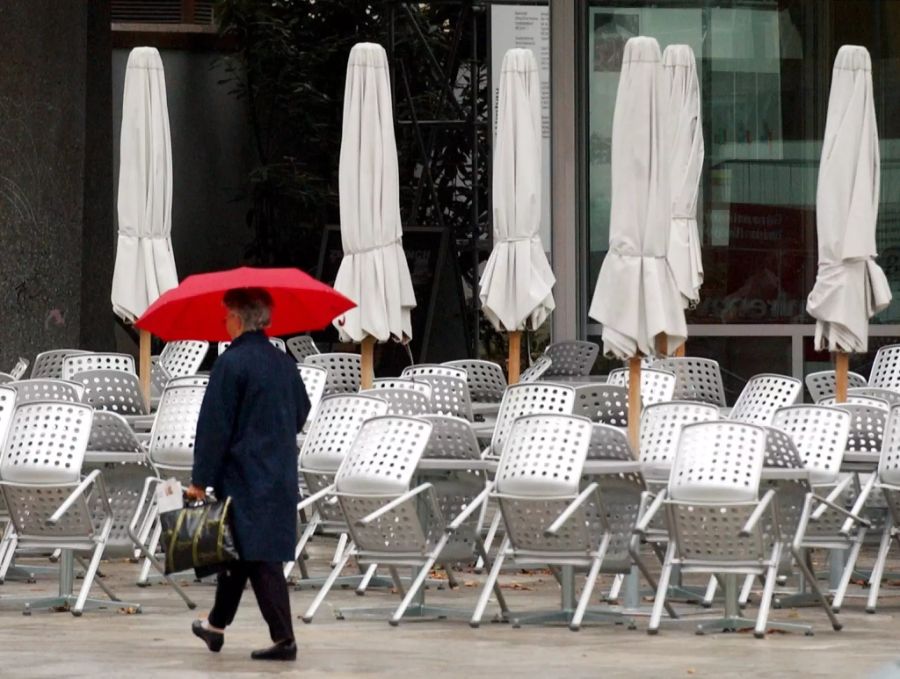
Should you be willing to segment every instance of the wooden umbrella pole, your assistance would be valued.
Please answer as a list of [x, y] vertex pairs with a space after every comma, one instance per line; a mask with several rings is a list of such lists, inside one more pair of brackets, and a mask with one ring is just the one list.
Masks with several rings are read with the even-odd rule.
[[521, 359], [521, 331], [511, 331], [508, 336], [509, 347], [508, 350], [508, 384], [512, 385], [519, 384]]
[[686, 341], [676, 348], [675, 353], [674, 352], [675, 357], [682, 357], [686, 356]]
[[139, 375], [141, 391], [147, 407], [149, 407], [151, 399], [151, 336], [148, 331], [141, 329], [139, 332]]
[[836, 382], [835, 387], [835, 403], [843, 403], [847, 402], [848, 386], [849, 354], [842, 352], [835, 352], [835, 365], [836, 373], [835, 378]]
[[361, 389], [372, 389], [374, 380], [374, 346], [376, 341], [373, 336], [368, 335], [361, 341]]
[[629, 440], [634, 454], [637, 459], [639, 451], [641, 408], [641, 357], [638, 355], [629, 359], [628, 405], [628, 432]]

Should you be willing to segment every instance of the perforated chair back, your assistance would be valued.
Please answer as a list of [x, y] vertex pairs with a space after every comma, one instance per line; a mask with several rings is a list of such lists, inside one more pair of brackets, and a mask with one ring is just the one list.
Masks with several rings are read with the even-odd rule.
[[882, 483], [900, 487], [900, 407], [892, 407], [886, 424], [880, 460], [878, 470], [879, 478]]
[[41, 378], [17, 381], [12, 385], [15, 389], [17, 396], [17, 404], [21, 404], [39, 401], [81, 402], [84, 394], [84, 386], [79, 383], [57, 379]]
[[413, 383], [420, 387], [424, 387], [428, 389], [426, 393], [418, 389], [400, 388], [376, 388], [369, 390], [364, 390], [359, 393], [374, 396], [388, 402], [387, 414], [393, 416], [406, 416], [413, 417], [433, 413], [430, 387], [423, 383]]
[[683, 426], [668, 486], [669, 498], [679, 502], [751, 502], [757, 500], [760, 478], [765, 457], [767, 430], [763, 427], [740, 422], [727, 421], [696, 422]]
[[356, 394], [325, 396], [320, 403], [318, 412], [303, 443], [300, 454], [300, 469], [334, 474], [338, 469], [364, 422], [374, 417], [386, 415], [388, 410], [387, 402], [377, 397]]
[[297, 368], [304, 385], [308, 397], [310, 402], [310, 410], [309, 419], [313, 418], [324, 395], [325, 386], [327, 381], [327, 370], [319, 367], [298, 363]]
[[802, 389], [802, 383], [795, 378], [773, 374], [760, 374], [753, 377], [747, 382], [730, 414], [730, 419], [748, 423], [764, 425], [770, 424], [776, 410], [782, 407], [793, 405], [799, 399]]
[[491, 440], [489, 455], [496, 457], [504, 450], [506, 439], [515, 421], [522, 416], [541, 413], [550, 414], [572, 414], [575, 401], [575, 391], [572, 387], [547, 383], [526, 383], [508, 387], [501, 402]]
[[546, 377], [557, 376], [585, 376], [590, 374], [599, 352], [600, 346], [594, 342], [584, 341], [564, 341], [550, 344], [545, 350], [545, 354], [551, 361], [551, 366], [545, 374]]
[[848, 439], [851, 423], [851, 416], [846, 410], [818, 405], [796, 405], [778, 409], [774, 415], [772, 424], [789, 435], [794, 442], [804, 467], [810, 472], [810, 481], [814, 484], [832, 484], [837, 481]]
[[466, 371], [470, 397], [473, 402], [480, 403], [498, 403], [502, 400], [504, 392], [507, 387], [507, 381], [501, 365], [488, 361], [471, 359], [450, 361], [442, 365], [459, 368]]
[[520, 374], [520, 381], [525, 383], [538, 381], [540, 378], [549, 372], [552, 366], [552, 361], [548, 355], [542, 355], [528, 368]]
[[894, 390], [874, 387], [856, 387], [848, 389], [848, 397], [866, 397], [880, 399], [886, 402], [891, 406], [900, 404], [900, 392]]
[[[676, 378], [674, 373], [656, 368], [641, 368], [641, 398], [643, 407], [672, 400], [675, 389]], [[610, 372], [607, 380], [608, 384], [628, 387], [630, 379], [629, 368], [620, 368]]]
[[382, 505], [384, 495], [399, 495], [408, 490], [417, 465], [427, 445], [433, 426], [428, 422], [418, 418], [387, 415], [375, 417], [364, 422], [335, 477], [336, 491], [341, 494], [383, 496], [373, 503], [370, 512]]
[[75, 374], [73, 380], [83, 385], [84, 391], [82, 400], [97, 410], [111, 411], [123, 415], [140, 415], [148, 413], [148, 408], [144, 401], [139, 381], [136, 375], [116, 370], [91, 370]]
[[305, 364], [324, 368], [329, 372], [324, 392], [325, 396], [346, 393], [355, 393], [359, 391], [361, 378], [361, 359], [359, 354], [334, 352], [312, 355], [303, 360]]
[[188, 474], [192, 468], [197, 424], [202, 403], [205, 393], [205, 386], [177, 386], [169, 385], [163, 392], [151, 432], [148, 456], [151, 462], [160, 468]]
[[44, 378], [49, 379], [62, 379], [63, 362], [66, 357], [79, 354], [90, 353], [85, 351], [72, 349], [61, 349], [42, 352], [38, 354], [32, 367], [31, 376], [32, 379]]
[[115, 370], [132, 374], [136, 374], [135, 369], [134, 359], [130, 354], [112, 353], [84, 353], [66, 357], [63, 361], [62, 372], [62, 380], [72, 380], [75, 375], [81, 372], [97, 370]]
[[431, 423], [432, 429], [423, 457], [428, 459], [481, 460], [481, 452], [476, 435], [470, 422], [464, 419], [448, 415], [438, 414], [436, 415], [425, 415], [420, 418]]
[[886, 402], [879, 399], [880, 403], [846, 403], [834, 406], [850, 413], [851, 419], [846, 451], [857, 453], [881, 453], [883, 438], [889, 412]]
[[313, 355], [320, 353], [312, 337], [308, 335], [301, 335], [289, 338], [286, 342], [287, 349], [298, 363], [304, 362], [307, 357]]
[[169, 380], [167, 386], [173, 386], [171, 387], [182, 386], [207, 387], [209, 380], [209, 373], [203, 373], [201, 374], [190, 375], [179, 377], [175, 377]]
[[127, 421], [118, 413], [106, 411], [95, 411], [88, 441], [87, 450], [94, 453], [132, 453], [140, 458], [144, 458], [144, 450]]
[[438, 364], [436, 365], [420, 365], [407, 367], [402, 373], [403, 378], [424, 382], [430, 385], [432, 389], [432, 405], [435, 413], [458, 416], [471, 421], [473, 417], [466, 370]]
[[572, 412], [573, 414], [586, 417], [593, 422], [619, 427], [626, 427], [628, 423], [628, 397], [627, 388], [623, 386], [600, 383], [588, 383], [575, 386], [575, 401]]
[[656, 361], [652, 366], [658, 369], [672, 372], [676, 378], [672, 400], [702, 402], [724, 407], [726, 403], [726, 397], [720, 367], [717, 361], [710, 359], [691, 357], [668, 357]]
[[620, 428], [603, 424], [594, 423], [588, 452], [587, 459], [598, 461], [633, 461], [635, 457], [625, 432]]
[[54, 538], [72, 536], [86, 547], [95, 530], [86, 496], [79, 497], [59, 523], [50, 526], [48, 520], [68, 497], [81, 480], [81, 470], [92, 424], [93, 412], [88, 405], [62, 402], [32, 402], [17, 407], [13, 413], [0, 465], [3, 495], [20, 544], [31, 542], [35, 538], [46, 541]]
[[[823, 399], [834, 396], [836, 389], [836, 375], [835, 370], [826, 370], [811, 373], [806, 375], [804, 379], [807, 388], [814, 402], [818, 402]], [[854, 388], [867, 386], [865, 378], [860, 374], [853, 372], [848, 372], [848, 387]]]
[[868, 386], [890, 389], [900, 389], [900, 343], [881, 347], [877, 352], [873, 363], [868, 382]]
[[0, 385], [0, 451], [2, 451], [3, 447], [10, 424], [12, 420], [12, 414], [16, 404], [17, 391], [10, 386]]
[[415, 391], [429, 398], [432, 396], [432, 388], [426, 381], [417, 381], [410, 378], [380, 378], [373, 380], [373, 389], [361, 391], [360, 393], [375, 392], [382, 390], [406, 390]]
[[645, 476], [648, 480], [665, 481], [669, 479], [672, 464], [677, 453], [679, 441], [683, 427], [691, 423], [716, 421], [720, 418], [717, 406], [705, 403], [682, 401], [672, 401], [652, 405], [645, 408], [642, 414], [640, 432], [640, 458]]
[[524, 551], [563, 553], [577, 550], [583, 559], [591, 548], [595, 548], [603, 534], [591, 528], [586, 508], [583, 504], [558, 533], [550, 536], [544, 532], [580, 492], [583, 466], [588, 454], [593, 428], [590, 420], [570, 415], [536, 414], [517, 419], [508, 437], [495, 478], [495, 493], [501, 509], [508, 538], [515, 552]]
[[[269, 337], [268, 339], [271, 345], [282, 352], [287, 353], [287, 350], [285, 341], [277, 337]], [[217, 352], [219, 356], [231, 345], [231, 341], [218, 341]]]
[[29, 365], [29, 360], [23, 357], [19, 357], [14, 366], [8, 373], [14, 380], [20, 380], [26, 375]]
[[66, 484], [77, 483], [80, 479], [81, 468], [90, 435], [93, 413], [91, 407], [83, 404], [48, 401], [29, 403], [17, 406], [13, 412], [0, 462], [0, 478], [7, 482], [21, 484]]
[[566, 497], [570, 499], [578, 494], [582, 469], [587, 456], [593, 431], [592, 423], [585, 418], [571, 415], [540, 413], [517, 418], [506, 440], [495, 477], [496, 491], [502, 495], [545, 497]]
[[209, 342], [201, 340], [179, 340], [168, 342], [159, 356], [159, 363], [166, 371], [170, 378], [182, 377], [197, 374], [209, 350]]
[[804, 469], [805, 465], [793, 438], [785, 431], [776, 426], [772, 425], [764, 427], [767, 431], [764, 467], [790, 469]]

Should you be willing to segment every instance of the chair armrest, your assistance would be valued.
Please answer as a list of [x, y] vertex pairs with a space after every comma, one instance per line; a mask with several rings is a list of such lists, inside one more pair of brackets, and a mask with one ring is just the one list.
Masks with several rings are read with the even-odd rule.
[[[817, 520], [828, 507], [848, 517], [851, 522], [856, 522], [868, 528], [871, 527], [871, 522], [857, 515], [843, 507], [822, 497], [818, 496], [813, 493], [813, 500], [822, 504], [811, 516], [812, 520]], [[841, 530], [843, 532], [843, 525]]]
[[[46, 521], [47, 525], [54, 525], [58, 523], [66, 512], [70, 509], [77, 499], [87, 491], [98, 479], [102, 479], [101, 470], [95, 469], [81, 482], [58, 508], [50, 518]], [[101, 487], [104, 500], [108, 510], [111, 510], [108, 497], [105, 491], [105, 487]]]
[[335, 484], [330, 484], [330, 485], [313, 494], [302, 499], [297, 505], [297, 510], [298, 512], [315, 503], [329, 495], [333, 495], [335, 491]]
[[[664, 501], [666, 496], [666, 489], [662, 489], [655, 497], [650, 505], [635, 525], [634, 532], [639, 535], [644, 535], [653, 519], [658, 512]], [[653, 495], [646, 491], [648, 497]]]
[[[850, 511], [855, 515], [860, 516], [865, 504], [875, 485], [877, 476], [877, 472], [871, 474], [865, 485], [863, 486], [857, 499]], [[841, 527], [840, 532], [843, 535], [848, 535], [852, 529], [853, 519], [848, 518]]]
[[747, 520], [739, 533], [739, 537], [746, 538], [750, 536], [759, 520], [771, 504], [776, 494], [774, 489], [769, 489], [765, 494]]
[[356, 525], [361, 526], [365, 526], [369, 524], [392, 511], [410, 499], [424, 491], [432, 488], [432, 484], [426, 482], [392, 500], [375, 511], [357, 521]]
[[468, 506], [461, 512], [454, 519], [447, 527], [447, 530], [451, 532], [458, 530], [463, 524], [487, 499], [492, 489], [492, 484], [488, 482], [484, 490], [476, 496]]
[[599, 486], [596, 482], [592, 482], [575, 498], [544, 532], [545, 536], [552, 536], [556, 534], [571, 517], [578, 508], [593, 494], [597, 491]]
[[142, 514], [142, 508], [148, 505], [147, 501], [151, 486], [163, 482], [163, 479], [159, 477], [148, 476], [145, 480], [137, 505], [137, 509], [131, 519], [129, 526], [129, 533], [135, 530], [137, 523]]
[[813, 495], [818, 500], [823, 501], [823, 504], [814, 511], [811, 516], [811, 520], [815, 521], [820, 519], [826, 510], [828, 506], [833, 506], [838, 497], [844, 492], [853, 480], [853, 476], [847, 476], [823, 499], [814, 492]]

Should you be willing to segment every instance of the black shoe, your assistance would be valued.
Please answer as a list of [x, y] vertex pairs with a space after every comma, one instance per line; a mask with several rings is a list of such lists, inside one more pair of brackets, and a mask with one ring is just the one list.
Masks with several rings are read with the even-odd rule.
[[218, 632], [204, 628], [201, 620], [195, 620], [192, 624], [191, 628], [194, 635], [202, 639], [206, 644], [209, 650], [216, 653], [220, 651], [224, 643], [224, 633]]
[[294, 640], [280, 641], [267, 649], [256, 650], [251, 653], [251, 658], [255, 660], [269, 660], [292, 661], [296, 660], [297, 654], [297, 647]]

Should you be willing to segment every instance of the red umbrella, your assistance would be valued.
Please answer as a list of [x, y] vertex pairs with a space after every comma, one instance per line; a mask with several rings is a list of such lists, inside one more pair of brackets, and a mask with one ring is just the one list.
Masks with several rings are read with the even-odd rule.
[[234, 288], [258, 287], [267, 290], [273, 298], [272, 321], [267, 331], [271, 335], [284, 335], [320, 329], [328, 325], [333, 319], [354, 307], [355, 303], [329, 286], [294, 268], [259, 268], [241, 267], [236, 269], [189, 276], [176, 287], [161, 295], [134, 324], [167, 341], [189, 339], [216, 341], [229, 340], [224, 323], [223, 297], [225, 292]]

